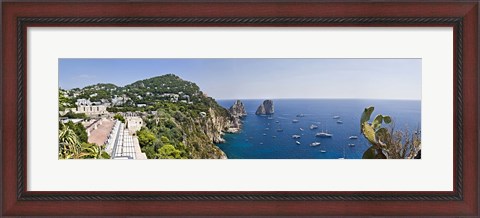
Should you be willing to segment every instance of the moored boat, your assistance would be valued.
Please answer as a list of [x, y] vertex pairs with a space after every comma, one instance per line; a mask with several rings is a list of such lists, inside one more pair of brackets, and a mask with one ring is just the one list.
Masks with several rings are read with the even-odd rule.
[[316, 134], [316, 137], [327, 138], [329, 138], [333, 136], [334, 135], [326, 132], [320, 132]]

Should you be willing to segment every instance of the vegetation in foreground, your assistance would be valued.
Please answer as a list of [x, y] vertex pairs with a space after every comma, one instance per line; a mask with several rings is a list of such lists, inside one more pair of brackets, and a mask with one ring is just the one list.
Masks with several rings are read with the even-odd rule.
[[104, 145], [97, 145], [93, 143], [88, 143], [87, 141], [88, 139], [86, 131], [82, 124], [79, 123], [75, 124], [71, 121], [66, 123], [59, 122], [59, 159], [108, 159], [111, 157], [104, 150]]
[[[371, 116], [374, 110], [373, 106], [365, 108], [360, 121], [361, 132], [371, 145], [363, 154], [363, 159], [410, 159], [419, 158], [419, 154], [421, 149], [421, 137], [419, 131], [414, 132], [413, 134], [406, 130], [405, 131], [395, 130], [392, 120], [390, 116], [378, 114], [371, 123], [370, 120]], [[385, 127], [387, 124], [391, 124], [389, 126]]]

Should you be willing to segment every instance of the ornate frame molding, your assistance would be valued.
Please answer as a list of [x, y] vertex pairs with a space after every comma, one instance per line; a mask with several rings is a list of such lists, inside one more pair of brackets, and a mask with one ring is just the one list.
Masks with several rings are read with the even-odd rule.
[[[17, 21], [17, 109], [17, 200], [22, 201], [459, 201], [463, 200], [463, 162], [464, 158], [463, 147], [463, 36], [463, 18], [449, 17], [369, 17], [338, 17], [334, 18], [320, 17], [215, 17], [209, 18], [197, 17], [62, 17], [19, 17]], [[324, 25], [328, 24], [351, 25], [390, 25], [394, 24], [403, 25], [449, 25], [454, 26], [455, 39], [455, 52], [456, 70], [454, 79], [456, 86], [455, 94], [456, 118], [455, 128], [457, 136], [454, 147], [457, 157], [454, 164], [455, 174], [454, 192], [441, 194], [415, 193], [401, 194], [397, 192], [390, 194], [375, 193], [367, 194], [331, 193], [310, 192], [301, 193], [275, 192], [247, 193], [231, 192], [212, 193], [170, 192], [135, 192], [105, 193], [101, 192], [81, 193], [40, 193], [26, 191], [26, 146], [24, 124], [26, 113], [25, 109], [26, 101], [25, 85], [26, 73], [25, 65], [26, 53], [26, 30], [28, 26], [34, 24], [49, 24], [53, 25], [64, 24], [70, 25], [81, 24], [97, 25], [128, 24], [140, 25], [145, 24], [181, 24], [185, 25], [216, 24], [233, 26], [238, 25], [292, 25], [301, 24]]]

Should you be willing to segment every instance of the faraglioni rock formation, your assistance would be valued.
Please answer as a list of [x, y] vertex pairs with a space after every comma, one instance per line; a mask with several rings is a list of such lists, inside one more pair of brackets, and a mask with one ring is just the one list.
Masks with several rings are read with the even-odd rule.
[[255, 114], [258, 115], [269, 115], [274, 114], [274, 108], [273, 101], [271, 100], [265, 100], [258, 108]]
[[230, 114], [233, 119], [233, 121], [230, 126], [230, 127], [226, 132], [232, 133], [236, 133], [239, 132], [242, 127], [242, 118], [247, 115], [245, 108], [243, 104], [240, 100], [237, 100], [228, 110]]
[[232, 116], [239, 118], [241, 118], [247, 115], [245, 108], [243, 104], [240, 100], [238, 100], [229, 108], [229, 112], [230, 112]]

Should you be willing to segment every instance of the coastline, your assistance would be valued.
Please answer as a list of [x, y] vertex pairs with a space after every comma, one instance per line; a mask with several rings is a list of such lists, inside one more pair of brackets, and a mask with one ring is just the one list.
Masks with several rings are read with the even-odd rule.
[[[216, 145], [231, 159], [332, 159], [343, 158], [343, 148], [346, 152], [346, 159], [361, 159], [364, 151], [368, 149], [368, 143], [360, 133], [359, 124], [361, 114], [366, 106], [375, 105], [377, 109], [374, 115], [378, 113], [391, 115], [397, 123], [397, 127], [408, 130], [412, 132], [421, 126], [421, 101], [389, 100], [364, 100], [354, 99], [350, 100], [340, 99], [284, 99], [275, 101], [275, 115], [255, 115], [255, 109], [264, 99], [248, 100], [243, 100], [248, 115], [242, 119], [242, 129], [232, 134], [226, 131], [224, 136], [225, 142]], [[332, 138], [323, 138], [315, 137], [316, 133], [323, 131], [324, 129], [333, 134]], [[227, 108], [236, 100], [216, 100], [222, 107]], [[338, 123], [332, 118], [336, 115], [340, 115], [342, 123]], [[357, 140], [352, 141], [348, 140], [351, 135], [359, 136]], [[321, 142], [320, 146], [308, 146], [316, 141]], [[292, 135], [302, 135], [298, 140], [292, 139]], [[310, 129], [310, 125], [317, 125], [318, 129]], [[326, 150], [326, 153], [321, 153], [320, 150]], [[282, 128], [282, 133], [276, 130]], [[300, 120], [295, 124], [293, 120]], [[296, 144], [297, 140], [301, 144]], [[302, 116], [297, 117], [300, 113]]]

